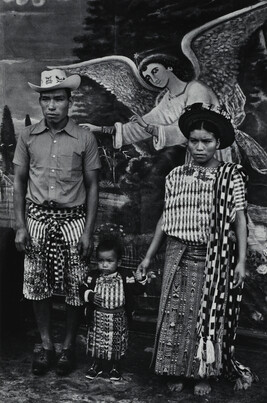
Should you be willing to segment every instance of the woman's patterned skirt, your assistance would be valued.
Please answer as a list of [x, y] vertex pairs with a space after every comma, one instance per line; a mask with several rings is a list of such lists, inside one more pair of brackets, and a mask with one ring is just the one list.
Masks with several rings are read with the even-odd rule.
[[[196, 330], [197, 320], [202, 294], [204, 270], [206, 253], [206, 245], [190, 246], [188, 245], [183, 254], [174, 276], [167, 298], [166, 305], [163, 314], [162, 324], [159, 333], [158, 342], [156, 346], [155, 373], [162, 375], [171, 375], [198, 378], [198, 371], [199, 363], [195, 361], [197, 336]], [[164, 273], [168, 273], [171, 265], [176, 261], [178, 252], [177, 241], [175, 238], [169, 238], [166, 254]], [[164, 288], [161, 293], [165, 293]]]

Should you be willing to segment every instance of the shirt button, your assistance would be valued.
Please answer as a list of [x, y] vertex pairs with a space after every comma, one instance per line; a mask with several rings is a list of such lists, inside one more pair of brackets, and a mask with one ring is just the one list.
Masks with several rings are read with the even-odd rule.
[[56, 171], [53, 169], [50, 171], [53, 173]]
[[51, 186], [51, 189], [54, 189], [54, 186]]
[[53, 155], [51, 156], [54, 158], [57, 156]]
[[55, 141], [54, 139], [53, 143], [57, 143], [56, 139]]

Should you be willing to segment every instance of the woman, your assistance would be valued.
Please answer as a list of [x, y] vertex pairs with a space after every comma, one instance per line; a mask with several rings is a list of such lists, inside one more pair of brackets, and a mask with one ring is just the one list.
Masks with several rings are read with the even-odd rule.
[[209, 393], [211, 389], [208, 379], [222, 374], [235, 379], [237, 389], [247, 388], [256, 378], [249, 369], [244, 367], [235, 360], [233, 353], [233, 342], [236, 328], [241, 286], [245, 276], [245, 268], [247, 233], [246, 224], [245, 175], [241, 166], [230, 163], [222, 163], [215, 158], [215, 151], [230, 146], [234, 140], [234, 131], [229, 117], [225, 111], [216, 106], [197, 103], [186, 108], [179, 121], [179, 127], [188, 141], [188, 149], [192, 158], [191, 162], [173, 169], [166, 178], [164, 211], [157, 225], [153, 239], [144, 259], [137, 269], [144, 275], [163, 240], [167, 235], [167, 246], [153, 360], [156, 374], [170, 376], [169, 387], [173, 390], [182, 390], [185, 377], [197, 380], [194, 389], [195, 394], [202, 395]]
[[[179, 128], [178, 123], [179, 118], [184, 108], [189, 105], [194, 103], [201, 102], [209, 104], [219, 105], [217, 97], [213, 91], [205, 84], [197, 80], [186, 81], [185, 74], [183, 78], [179, 60], [173, 56], [162, 53], [157, 53], [144, 57], [138, 66], [139, 74], [150, 86], [161, 90], [157, 100], [156, 105], [151, 111], [142, 117], [135, 115], [131, 118], [131, 121], [125, 124], [118, 122], [112, 127], [103, 126], [101, 127], [88, 124], [84, 125], [90, 127], [94, 132], [101, 131], [108, 134], [113, 134], [113, 146], [118, 149], [124, 145], [135, 143], [153, 136], [154, 147], [158, 150], [173, 145], [185, 147], [186, 143], [186, 139]], [[231, 161], [231, 152], [229, 148], [228, 150], [223, 152], [223, 156], [218, 158]]]

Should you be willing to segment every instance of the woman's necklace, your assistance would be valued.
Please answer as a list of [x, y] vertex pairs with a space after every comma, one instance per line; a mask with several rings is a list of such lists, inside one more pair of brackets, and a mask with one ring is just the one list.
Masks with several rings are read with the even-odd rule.
[[168, 96], [169, 100], [171, 100], [178, 97], [183, 94], [184, 94], [184, 91], [185, 93], [187, 87], [189, 83], [186, 83], [186, 84], [183, 90], [177, 94], [171, 94], [169, 90], [169, 92]]

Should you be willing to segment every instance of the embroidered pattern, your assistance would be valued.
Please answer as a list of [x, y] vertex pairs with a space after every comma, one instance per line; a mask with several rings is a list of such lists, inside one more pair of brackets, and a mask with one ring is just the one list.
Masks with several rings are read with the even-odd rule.
[[[114, 313], [95, 309], [94, 312], [93, 322], [88, 330], [87, 348], [91, 353], [93, 357], [109, 360], [113, 359], [117, 360], [125, 355], [128, 345], [128, 330], [126, 314], [124, 308], [119, 312]], [[110, 310], [122, 307], [125, 305], [125, 299], [123, 281], [120, 274], [116, 273], [115, 275], [101, 276], [96, 280], [94, 291], [102, 296], [101, 308], [110, 309]]]
[[[163, 214], [163, 230], [169, 235], [174, 236], [180, 239], [184, 242], [192, 244], [207, 243], [210, 231], [210, 213], [212, 208], [213, 198], [213, 190], [218, 168], [205, 168], [189, 164], [175, 168], [167, 177], [166, 181], [165, 206]], [[233, 204], [237, 210], [245, 208], [245, 198], [243, 189], [242, 178], [237, 172], [234, 176], [235, 193]]]
[[66, 302], [72, 305], [82, 305], [79, 295], [79, 285], [84, 279], [88, 272], [88, 267], [86, 263], [80, 259], [77, 249], [77, 244], [80, 237], [82, 235], [85, 221], [85, 215], [83, 206], [70, 209], [50, 209], [30, 203], [28, 210], [27, 223], [29, 232], [31, 237], [31, 245], [26, 251], [25, 262], [24, 285], [24, 294], [26, 298], [38, 300], [50, 297], [57, 290], [66, 292]]

